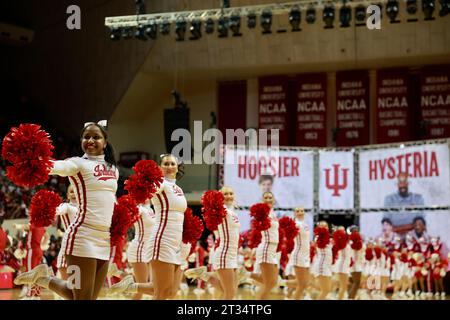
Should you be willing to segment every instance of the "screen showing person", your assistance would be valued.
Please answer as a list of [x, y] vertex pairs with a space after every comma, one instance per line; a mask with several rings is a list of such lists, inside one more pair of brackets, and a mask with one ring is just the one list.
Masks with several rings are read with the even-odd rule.
[[[384, 202], [384, 207], [388, 208], [399, 207], [407, 207], [424, 206], [424, 201], [423, 196], [419, 194], [410, 192], [409, 188], [408, 173], [399, 173], [397, 177], [397, 186], [398, 190], [395, 192], [386, 196]], [[387, 212], [383, 217], [390, 219], [394, 228], [394, 231], [403, 234], [409, 231], [413, 228], [412, 219], [418, 216], [423, 217], [425, 216], [423, 212], [415, 212], [403, 210], [395, 211]]]
[[381, 221], [382, 229], [382, 233], [380, 236], [376, 237], [381, 240], [384, 245], [386, 245], [394, 243], [396, 236], [398, 236], [399, 235], [394, 232], [394, 228], [392, 222], [389, 218], [383, 218]]
[[428, 242], [430, 241], [430, 237], [427, 232], [427, 227], [426, 222], [424, 218], [420, 216], [418, 216], [414, 218], [412, 222], [413, 226], [413, 230], [412, 230], [407, 234], [417, 241], [422, 238], [423, 239], [424, 239]]
[[[261, 191], [261, 194], [263, 194], [267, 192], [273, 193], [274, 176], [272, 175], [268, 175], [262, 174], [264, 175], [260, 175], [258, 183]], [[278, 205], [277, 201], [275, 201], [274, 206], [275, 207], [279, 206]]]

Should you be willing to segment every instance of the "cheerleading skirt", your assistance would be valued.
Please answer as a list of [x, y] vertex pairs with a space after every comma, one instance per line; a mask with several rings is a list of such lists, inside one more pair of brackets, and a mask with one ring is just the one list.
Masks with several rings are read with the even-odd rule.
[[238, 266], [238, 241], [232, 242], [227, 245], [221, 243], [214, 251], [214, 256], [212, 260], [213, 264], [213, 270], [224, 269], [236, 269]]

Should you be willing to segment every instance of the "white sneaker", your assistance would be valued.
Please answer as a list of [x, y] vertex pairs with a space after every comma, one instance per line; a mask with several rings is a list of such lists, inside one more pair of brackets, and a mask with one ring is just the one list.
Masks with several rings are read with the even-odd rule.
[[427, 295], [427, 293], [426, 292], [422, 292], [420, 295], [420, 299], [423, 299], [421, 300], [426, 299]]
[[445, 292], [441, 292], [441, 299], [444, 300], [446, 299], [446, 293]]
[[38, 278], [50, 276], [49, 271], [49, 270], [46, 264], [40, 264], [30, 271], [21, 274], [14, 279], [14, 284], [19, 285], [30, 284], [34, 284]]
[[128, 289], [130, 285], [134, 283], [134, 279], [132, 275], [128, 275], [119, 282], [110, 287], [108, 293], [111, 294], [116, 294], [123, 293]]
[[180, 286], [181, 294], [185, 296], [188, 295], [189, 291], [189, 286], [185, 283], [181, 283]]
[[110, 278], [115, 276], [118, 277], [121, 275], [121, 271], [120, 271], [115, 263], [113, 263], [108, 266], [108, 268], [107, 277]]
[[27, 285], [23, 285], [21, 291], [19, 295], [19, 298], [25, 297], [28, 291], [28, 287]]
[[205, 290], [200, 288], [197, 288], [193, 290], [194, 294], [197, 295], [201, 295], [205, 294]]
[[434, 295], [434, 299], [440, 299], [440, 293], [438, 292], [437, 291]]
[[197, 279], [201, 277], [206, 275], [207, 269], [206, 265], [201, 267], [188, 269], [184, 272], [185, 277], [189, 279]]

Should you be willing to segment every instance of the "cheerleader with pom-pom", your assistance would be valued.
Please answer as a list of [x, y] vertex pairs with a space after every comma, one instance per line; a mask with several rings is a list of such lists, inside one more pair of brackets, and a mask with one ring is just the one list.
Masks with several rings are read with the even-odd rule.
[[333, 234], [333, 239], [335, 250], [337, 254], [336, 260], [334, 266], [334, 273], [336, 274], [338, 281], [338, 300], [343, 300], [347, 291], [350, 269], [350, 265], [352, 253], [350, 245], [348, 242], [348, 238], [344, 227], [338, 227]]
[[316, 247], [316, 253], [313, 262], [312, 269], [312, 273], [317, 279], [320, 292], [316, 299], [318, 300], [322, 300], [326, 299], [331, 290], [332, 283], [331, 279], [332, 273], [332, 244], [330, 238], [328, 223], [324, 221], [320, 221], [314, 230]]
[[63, 245], [61, 249], [66, 258], [68, 269], [71, 268], [77, 281], [70, 283], [50, 275], [46, 266], [38, 267], [16, 279], [16, 284], [31, 283], [36, 283], [55, 292], [66, 299], [85, 300], [97, 299], [98, 295], [107, 275], [110, 252], [110, 229], [114, 206], [119, 173], [115, 165], [114, 153], [108, 137], [104, 122], [99, 124], [95, 123], [87, 123], [81, 131], [80, 140], [84, 155], [80, 157], [75, 157], [62, 161], [52, 161], [50, 174], [68, 177], [75, 190], [77, 202], [79, 210], [64, 237]]
[[[256, 250], [256, 258], [255, 267], [252, 276], [253, 279], [261, 283], [261, 287], [257, 294], [257, 300], [264, 300], [269, 298], [271, 290], [275, 287], [278, 281], [279, 256], [277, 250], [279, 239], [279, 224], [275, 214], [273, 211], [273, 206], [275, 202], [275, 198], [271, 192], [265, 192], [263, 195], [263, 204], [258, 204], [252, 207], [259, 206], [261, 210], [254, 211], [257, 216], [254, 216], [253, 225], [254, 231], [261, 240]], [[266, 207], [268, 207], [268, 212], [267, 212]]]
[[365, 247], [361, 236], [357, 227], [353, 226], [348, 228], [350, 248], [352, 249], [351, 254], [351, 264], [350, 269], [352, 281], [349, 293], [349, 299], [355, 299], [358, 293], [359, 288], [361, 283], [361, 276], [364, 266], [364, 260]]

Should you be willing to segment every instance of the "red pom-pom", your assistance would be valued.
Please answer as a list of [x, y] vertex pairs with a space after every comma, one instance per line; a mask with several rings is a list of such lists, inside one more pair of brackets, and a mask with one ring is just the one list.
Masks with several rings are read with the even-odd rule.
[[135, 165], [133, 169], [135, 173], [128, 178], [125, 182], [125, 190], [127, 190], [132, 198], [138, 203], [144, 203], [148, 199], [152, 198], [153, 194], [156, 192], [163, 181], [163, 173], [161, 169], [154, 160], [140, 160]]
[[332, 250], [332, 264], [335, 264], [336, 261], [338, 256], [338, 252], [341, 250], [335, 245], [333, 245]]
[[125, 236], [128, 230], [139, 218], [139, 211], [136, 204], [135, 200], [129, 195], [125, 195], [120, 197], [115, 205], [110, 229], [111, 241], [111, 246], [117, 245]]
[[293, 251], [295, 244], [294, 240], [287, 239], [285, 245], [286, 243], [286, 250], [288, 254], [289, 252], [289, 254]]
[[374, 257], [373, 249], [371, 248], [367, 248], [366, 247], [365, 258], [367, 261], [371, 261]]
[[395, 263], [395, 258], [394, 254], [391, 254], [390, 257], [390, 261], [392, 267]]
[[297, 236], [299, 232], [299, 228], [297, 226], [295, 222], [292, 218], [285, 216], [284, 216], [279, 219], [279, 228], [284, 230], [284, 232], [286, 239], [294, 241], [292, 240]]
[[376, 246], [374, 249], [376, 258], [379, 259], [381, 258], [382, 250], [379, 246]]
[[323, 249], [329, 244], [330, 240], [330, 236], [328, 228], [321, 226], [319, 226], [314, 229], [314, 233], [316, 237], [316, 244], [318, 248]]
[[213, 190], [208, 190], [202, 195], [201, 202], [203, 206], [203, 216], [207, 229], [214, 232], [223, 221], [227, 214], [227, 212], [224, 206], [224, 198], [223, 194], [219, 191]]
[[248, 234], [248, 244], [249, 248], [255, 248], [261, 243], [262, 239], [262, 235], [260, 231], [256, 229], [252, 229]]
[[283, 248], [285, 241], [285, 234], [283, 229], [280, 228], [278, 229], [279, 239], [277, 247], [277, 252], [281, 252]]
[[7, 167], [7, 175], [10, 180], [18, 186], [29, 187], [33, 187], [45, 183], [48, 179], [48, 175], [53, 165], [51, 161], [54, 148], [48, 134], [43, 130], [41, 130], [39, 125], [33, 124], [22, 124], [17, 127], [13, 127], [3, 140], [2, 149], [2, 157], [11, 163], [12, 166]]
[[264, 203], [259, 203], [251, 206], [250, 211], [250, 216], [253, 217], [252, 223], [252, 227], [260, 231], [264, 231], [269, 229], [271, 225], [269, 214], [270, 214], [270, 208], [268, 204]]
[[405, 253], [401, 253], [400, 257], [400, 261], [404, 263], [406, 263], [408, 260], [408, 255]]
[[239, 239], [238, 248], [244, 247], [243, 246], [246, 242], [247, 235], [246, 232], [242, 232], [241, 234], [240, 232]]
[[197, 216], [195, 216], [190, 208], [187, 208], [184, 214], [183, 230], [183, 234], [182, 241], [186, 244], [190, 243], [195, 242], [200, 238], [203, 232], [204, 228], [202, 220]]
[[53, 223], [55, 218], [56, 212], [56, 208], [63, 202], [60, 196], [54, 192], [46, 190], [39, 190], [33, 197], [31, 201], [30, 210], [30, 223], [37, 227], [47, 227]]
[[342, 229], [337, 229], [333, 234], [334, 245], [338, 251], [341, 250], [343, 250], [347, 245], [347, 241], [348, 241], [346, 232]]
[[351, 247], [352, 249], [357, 251], [361, 249], [363, 245], [362, 237], [361, 237], [360, 233], [355, 230], [356, 231], [352, 231], [349, 237], [349, 239], [351, 242]]
[[311, 242], [310, 247], [310, 262], [312, 263], [316, 254], [316, 246], [315, 242]]

